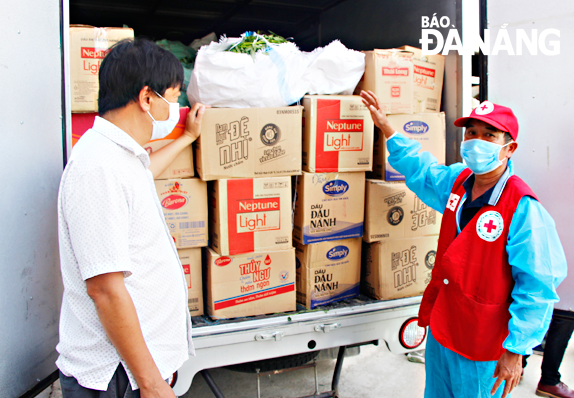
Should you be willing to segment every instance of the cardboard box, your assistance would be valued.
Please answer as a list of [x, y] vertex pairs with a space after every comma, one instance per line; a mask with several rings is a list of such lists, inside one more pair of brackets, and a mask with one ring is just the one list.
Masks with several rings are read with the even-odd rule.
[[354, 297], [359, 294], [361, 259], [361, 238], [356, 238], [305, 245], [296, 244], [297, 268], [297, 301], [312, 309], [318, 306]]
[[303, 170], [310, 172], [339, 172], [368, 171], [372, 169], [373, 134], [374, 125], [369, 111], [358, 96], [313, 95], [303, 97], [304, 113], [303, 159]]
[[368, 179], [366, 183], [364, 228], [363, 241], [372, 242], [390, 239], [400, 239], [434, 235], [439, 235], [440, 229], [442, 214], [424, 204], [404, 183], [396, 182], [389, 182]]
[[422, 295], [431, 278], [431, 273], [435, 260], [438, 241], [438, 236], [393, 240], [363, 244], [363, 261], [361, 283], [361, 289], [363, 293], [379, 300], [387, 300]]
[[98, 104], [99, 84], [98, 75], [101, 62], [108, 52], [109, 48], [121, 40], [134, 37], [134, 31], [130, 28], [98, 28], [86, 25], [70, 25], [69, 31], [70, 35], [70, 66], [71, 108], [72, 112], [96, 112], [98, 109]]
[[183, 268], [188, 289], [188, 305], [191, 316], [199, 316], [204, 314], [203, 303], [202, 276], [202, 265], [201, 248], [194, 248], [190, 249], [186, 249], [178, 250], [178, 255]]
[[256, 251], [285, 250], [292, 247], [292, 222], [291, 181], [290, 177], [271, 177], [266, 178], [218, 180], [210, 183], [210, 197], [209, 201], [210, 211], [209, 223], [210, 247], [220, 255], [233, 255]]
[[355, 92], [357, 93], [361, 90], [369, 90], [374, 92], [378, 96], [381, 106], [387, 114], [413, 113], [413, 75], [414, 69], [412, 57], [413, 53], [409, 51], [394, 49], [376, 49], [372, 51], [365, 51], [365, 72], [363, 77], [359, 82]]
[[[418, 141], [422, 147], [421, 151], [427, 151], [437, 158], [438, 164], [445, 164], [446, 158], [446, 128], [445, 115], [442, 111], [441, 113], [425, 113], [398, 115], [389, 115], [388, 119], [392, 127], [398, 132], [411, 139]], [[388, 152], [386, 146], [386, 139], [381, 132], [377, 129], [374, 153], [374, 177], [388, 181], [404, 181], [405, 177], [393, 168], [388, 162]]]
[[442, 54], [430, 55], [423, 55], [421, 49], [409, 46], [402, 46], [400, 49], [412, 52], [413, 56], [412, 58], [414, 70], [413, 77], [414, 81], [413, 92], [413, 104], [415, 113], [422, 112], [439, 112], [441, 108], [441, 99], [444, 76], [445, 58]]
[[295, 250], [291, 248], [286, 250], [264, 252], [255, 252], [231, 256], [221, 256], [208, 248], [206, 287], [208, 299], [206, 309], [209, 316], [220, 318], [229, 318], [262, 315], [272, 313], [292, 311], [296, 310], [295, 279]]
[[[155, 179], [185, 178], [194, 176], [193, 153], [191, 145], [184, 149], [173, 161], [171, 165], [161, 174]], [[167, 145], [183, 134], [185, 127], [186, 119], [189, 112], [189, 108], [180, 108], [180, 119], [172, 132], [163, 139], [151, 141], [144, 145], [144, 149], [150, 154]], [[74, 146], [84, 133], [93, 126], [95, 117], [99, 115], [96, 113], [74, 113], [72, 116], [72, 146]]]
[[304, 172], [302, 176], [297, 177], [295, 213], [294, 220], [294, 239], [298, 242], [304, 244], [316, 243], [323, 241], [362, 237], [363, 231], [365, 181], [365, 172], [349, 173], [310, 173]]
[[207, 204], [207, 184], [199, 179], [195, 178], [185, 179], [156, 180], [155, 184], [167, 225], [178, 249], [207, 246], [207, 239], [208, 235], [207, 226], [208, 213]]
[[301, 122], [302, 108], [296, 106], [277, 108], [243, 108], [239, 109], [223, 108], [208, 108], [203, 116], [201, 137], [196, 141], [196, 165], [199, 176], [205, 181], [219, 179], [240, 177], [247, 178], [297, 175], [301, 173]]

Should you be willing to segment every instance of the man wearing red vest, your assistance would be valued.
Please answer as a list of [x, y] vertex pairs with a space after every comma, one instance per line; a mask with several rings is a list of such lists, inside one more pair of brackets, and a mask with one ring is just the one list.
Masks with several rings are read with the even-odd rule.
[[466, 127], [461, 148], [461, 155], [466, 164], [438, 165], [436, 159], [428, 152], [420, 152], [420, 144], [395, 131], [390, 125], [373, 92], [362, 92], [363, 101], [369, 108], [375, 124], [386, 137], [390, 165], [405, 176], [406, 185], [427, 205], [443, 213], [436, 260], [431, 280], [424, 293], [419, 312], [419, 325], [429, 329], [426, 353], [426, 398], [507, 397], [520, 380], [522, 356], [531, 353], [533, 347], [539, 344], [548, 328], [554, 304], [558, 299], [556, 288], [566, 275], [567, 265], [554, 222], [527, 184], [514, 175], [511, 157], [517, 148], [518, 121], [510, 108], [484, 101], [468, 117], [456, 119], [455, 126]]

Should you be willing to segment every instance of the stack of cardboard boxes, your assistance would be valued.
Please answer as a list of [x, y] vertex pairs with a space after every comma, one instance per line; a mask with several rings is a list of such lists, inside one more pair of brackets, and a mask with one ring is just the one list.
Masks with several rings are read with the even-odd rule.
[[[389, 165], [385, 137], [376, 128], [374, 150], [374, 169], [366, 183], [365, 222], [362, 277], [362, 291], [372, 297], [384, 300], [400, 298], [422, 294], [429, 282], [435, 258], [441, 219], [441, 214], [423, 203], [403, 182], [406, 178]], [[444, 72], [444, 59], [443, 55], [423, 56], [421, 50], [406, 45], [398, 49], [366, 51], [366, 72], [356, 90], [370, 90], [377, 94], [392, 126], [398, 132], [420, 143], [423, 151], [428, 151], [437, 158], [439, 164], [445, 164], [445, 115], [439, 112]]]
[[373, 124], [370, 114], [358, 96], [316, 96], [304, 96], [303, 175], [296, 178], [296, 196], [294, 222], [294, 237], [296, 241], [297, 269], [297, 300], [310, 309], [336, 301], [354, 297], [359, 294], [361, 261], [361, 239], [363, 232], [365, 172], [372, 169]]
[[209, 181], [209, 224], [210, 246], [207, 250], [206, 282], [207, 298], [206, 309], [209, 316], [220, 318], [230, 318], [278, 312], [294, 311], [296, 307], [295, 282], [295, 252], [292, 242], [292, 221], [291, 176], [301, 174], [301, 107], [275, 108], [207, 109], [203, 118], [201, 135], [196, 144], [197, 169], [201, 179]]
[[[177, 248], [189, 288], [189, 306], [192, 316], [203, 315], [204, 304], [208, 316], [219, 318], [230, 318], [296, 310], [296, 301], [310, 309], [356, 296], [361, 288], [366, 295], [385, 300], [421, 294], [428, 283], [434, 262], [441, 215], [425, 205], [401, 181], [405, 178], [388, 165], [384, 138], [374, 127], [368, 110], [358, 96], [314, 95], [303, 98], [303, 105], [280, 108], [207, 109], [203, 117], [201, 136], [194, 145], [195, 161], [191, 146], [181, 153], [155, 183], [168, 228]], [[437, 158], [439, 163], [445, 163], [445, 120], [440, 108], [444, 61], [442, 56], [423, 57], [418, 49], [405, 47], [395, 50], [375, 50], [366, 53], [366, 72], [357, 89], [368, 89], [376, 93], [396, 130], [418, 141]], [[92, 125], [97, 109], [97, 70], [105, 52], [94, 43], [90, 58], [80, 56], [92, 82], [80, 83], [82, 72], [72, 70], [73, 109], [88, 113], [73, 113], [73, 143]], [[144, 147], [151, 154], [183, 134], [188, 108], [181, 108], [179, 125], [164, 139], [150, 142]], [[104, 31], [109, 45], [124, 37], [133, 37], [133, 31], [118, 29], [123, 35], [115, 36], [105, 30], [82, 27], [78, 31], [99, 44]], [[71, 29], [72, 59], [75, 50], [86, 55], [87, 39], [74, 39], [75, 30]], [[194, 167], [200, 177], [194, 179]]]

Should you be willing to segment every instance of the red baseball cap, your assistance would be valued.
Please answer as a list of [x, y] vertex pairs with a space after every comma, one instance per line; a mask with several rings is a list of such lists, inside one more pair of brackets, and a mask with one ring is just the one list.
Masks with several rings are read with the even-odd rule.
[[483, 121], [502, 131], [507, 132], [511, 135], [514, 140], [516, 140], [518, 135], [519, 127], [517, 119], [513, 112], [510, 108], [500, 105], [495, 104], [489, 101], [484, 101], [477, 107], [473, 109], [469, 117], [463, 117], [458, 119], [453, 123], [458, 127], [465, 127], [470, 119], [475, 119]]

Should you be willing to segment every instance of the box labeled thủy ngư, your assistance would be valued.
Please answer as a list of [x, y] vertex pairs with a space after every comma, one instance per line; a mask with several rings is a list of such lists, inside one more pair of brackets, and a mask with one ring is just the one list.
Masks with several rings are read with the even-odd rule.
[[209, 223], [210, 247], [220, 255], [232, 255], [256, 251], [279, 250], [284, 250], [292, 247], [292, 228], [291, 177], [271, 177], [267, 178], [231, 179], [210, 182], [209, 199], [210, 212]]
[[196, 165], [199, 176], [205, 181], [218, 179], [286, 176], [301, 174], [302, 125], [301, 127], [302, 106], [275, 108], [216, 108], [206, 109], [202, 122], [202, 132], [195, 144]]
[[297, 268], [297, 301], [303, 304], [310, 309], [323, 305], [357, 296], [359, 292], [361, 261], [361, 238], [355, 238], [317, 243], [306, 245], [296, 244]]
[[202, 265], [201, 248], [191, 248], [178, 250], [178, 255], [183, 268], [188, 289], [188, 305], [191, 316], [199, 316], [204, 314], [203, 305], [202, 274]]
[[347, 173], [310, 173], [304, 172], [302, 176], [297, 177], [296, 197], [293, 236], [296, 241], [303, 244], [317, 243], [322, 241], [346, 239], [361, 237], [363, 233], [364, 201], [365, 187], [365, 172]]
[[441, 108], [441, 101], [445, 64], [445, 56], [440, 54], [428, 55], [423, 55], [421, 49], [409, 46], [403, 46], [399, 48], [413, 53], [412, 59], [413, 63], [413, 105], [415, 113], [422, 112], [439, 112]]
[[271, 313], [292, 311], [296, 310], [295, 279], [295, 248], [285, 250], [253, 252], [230, 256], [221, 256], [212, 250], [208, 248], [206, 287], [208, 300], [206, 306], [207, 314], [212, 317], [223, 318], [230, 318], [261, 315]]
[[98, 112], [99, 80], [99, 70], [101, 62], [113, 45], [124, 39], [134, 37], [134, 31], [130, 28], [123, 28], [109, 27], [99, 28], [87, 25], [70, 25], [69, 29], [70, 39], [70, 74], [71, 112]]
[[155, 180], [155, 184], [164, 215], [166, 223], [178, 249], [207, 246], [207, 241], [208, 237], [207, 226], [208, 213], [207, 206], [207, 183], [196, 178], [191, 178], [187, 179]]
[[400, 239], [434, 235], [439, 235], [440, 229], [442, 214], [423, 203], [403, 182], [389, 182], [367, 179], [365, 194], [365, 211], [363, 241], [372, 242], [390, 239]]
[[373, 135], [374, 126], [369, 112], [359, 96], [315, 95], [308, 95], [303, 98], [304, 112], [303, 153], [303, 167], [306, 172], [341, 172], [370, 171], [372, 167]]
[[365, 294], [379, 300], [387, 300], [422, 295], [431, 278], [431, 272], [435, 262], [438, 240], [438, 236], [430, 236], [417, 238], [390, 240], [372, 243], [363, 243], [363, 256], [361, 276], [361, 291]]
[[376, 49], [371, 51], [365, 51], [365, 72], [354, 93], [358, 93], [362, 90], [374, 92], [377, 96], [382, 109], [387, 114], [413, 113], [413, 75], [414, 69], [412, 57], [413, 53], [409, 51], [394, 49]]
[[[445, 164], [446, 158], [446, 129], [445, 114], [442, 112], [438, 113], [422, 113], [406, 115], [388, 115], [389, 122], [394, 129], [396, 131], [411, 139], [418, 141], [421, 145], [421, 151], [428, 151], [436, 158], [439, 164]], [[391, 166], [388, 161], [389, 153], [387, 149], [387, 140], [377, 128], [377, 131], [374, 148], [374, 177], [388, 181], [404, 181], [405, 177]]]

